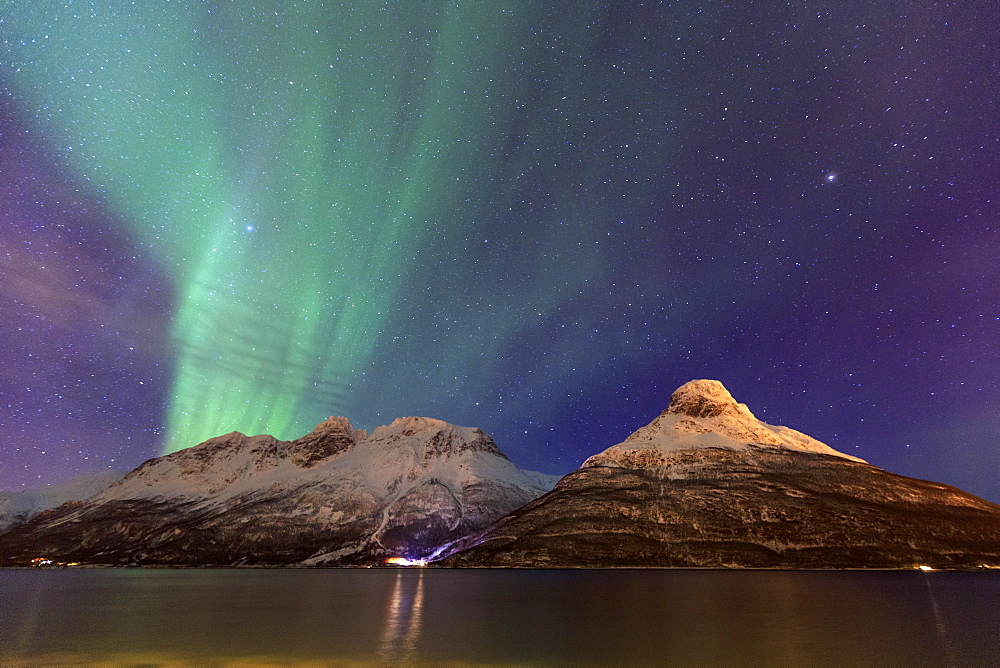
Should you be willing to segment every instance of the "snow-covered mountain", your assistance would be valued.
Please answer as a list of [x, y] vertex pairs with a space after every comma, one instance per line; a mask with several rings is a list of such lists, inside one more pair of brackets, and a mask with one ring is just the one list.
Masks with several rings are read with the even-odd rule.
[[56, 507], [70, 501], [84, 500], [104, 489], [125, 475], [125, 471], [113, 470], [81, 475], [44, 486], [16, 492], [0, 492], [0, 533], [26, 522], [45, 510]]
[[480, 534], [458, 543], [442, 564], [456, 566], [555, 567], [630, 567], [657, 566], [837, 568], [1000, 565], [1000, 507], [950, 486], [894, 475], [791, 429], [769, 425], [755, 418], [745, 405], [737, 403], [719, 381], [694, 380], [675, 391], [665, 412], [625, 440], [586, 460], [581, 468], [562, 478], [553, 491], [506, 516]]
[[368, 434], [352, 427], [346, 418], [332, 417], [301, 438], [287, 443], [266, 435], [250, 437], [234, 432], [147, 462], [116, 483], [86, 501], [55, 508], [3, 536], [0, 559], [13, 564], [41, 555], [61, 561], [122, 564], [303, 564], [312, 565], [371, 564], [389, 557], [424, 558], [450, 543], [475, 532], [551, 488], [558, 477], [522, 471], [511, 463], [483, 431], [420, 417], [401, 418]]
[[863, 460], [840, 452], [819, 441], [793, 429], [770, 425], [756, 418], [745, 404], [737, 403], [721, 382], [714, 380], [693, 380], [680, 387], [671, 396], [668, 408], [649, 424], [630, 435], [623, 443], [613, 446], [584, 462], [583, 467], [618, 463], [624, 465], [640, 462], [647, 466], [667, 461], [671, 453], [689, 449], [712, 448], [746, 451], [757, 448], [806, 452], [835, 456], [859, 462]]

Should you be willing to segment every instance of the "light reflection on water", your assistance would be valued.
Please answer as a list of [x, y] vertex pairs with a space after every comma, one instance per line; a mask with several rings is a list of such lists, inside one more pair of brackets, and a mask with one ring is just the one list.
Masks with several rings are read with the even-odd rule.
[[397, 571], [392, 593], [385, 615], [384, 629], [380, 643], [380, 658], [392, 662], [406, 661], [412, 662], [418, 659], [417, 642], [420, 637], [423, 608], [423, 569], [418, 569], [416, 581], [402, 570]]
[[810, 665], [993, 665], [1000, 663], [1000, 574], [980, 573], [689, 571], [509, 571], [410, 569], [358, 570], [0, 570], [0, 665], [117, 665], [230, 666], [451, 664]]

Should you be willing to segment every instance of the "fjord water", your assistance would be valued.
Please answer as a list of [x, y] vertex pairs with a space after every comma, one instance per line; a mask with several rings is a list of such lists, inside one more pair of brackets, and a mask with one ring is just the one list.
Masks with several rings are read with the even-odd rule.
[[829, 665], [991, 665], [1000, 661], [1000, 573], [857, 572], [440, 570], [419, 568], [352, 570], [0, 570], [0, 665], [322, 665], [344, 663], [488, 664]]

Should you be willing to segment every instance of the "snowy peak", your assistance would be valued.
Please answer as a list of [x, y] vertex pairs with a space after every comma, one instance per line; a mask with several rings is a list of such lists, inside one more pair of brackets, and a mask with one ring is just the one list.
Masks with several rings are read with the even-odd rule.
[[[478, 429], [420, 417], [401, 418], [368, 434], [341, 417], [331, 417], [295, 441], [282, 441], [267, 435], [249, 437], [237, 431], [146, 462], [127, 476], [77, 507], [56, 509], [38, 521], [39, 532], [14, 549], [22, 561], [40, 554], [37, 539], [56, 549], [99, 563], [258, 564], [373, 564], [390, 557], [426, 558], [448, 545], [484, 529], [490, 523], [545, 493], [554, 483], [553, 477], [521, 471], [500, 452], [491, 438]], [[79, 539], [80, 530], [91, 538]]]
[[840, 452], [815, 439], [793, 429], [768, 424], [756, 418], [746, 405], [738, 403], [720, 381], [712, 380], [693, 380], [683, 385], [672, 394], [668, 408], [649, 424], [633, 433], [624, 441], [585, 461], [583, 466], [612, 465], [635, 467], [659, 466], [669, 462], [669, 453], [700, 448], [722, 448], [736, 450], [747, 450], [753, 448], [777, 448], [835, 456], [855, 461], [864, 461]]
[[289, 442], [266, 435], [248, 436], [235, 431], [192, 447], [149, 460], [102, 494], [101, 499], [152, 499], [223, 500], [257, 493], [260, 489], [291, 489], [315, 484], [330, 485], [345, 481], [365, 485], [379, 497], [391, 489], [399, 493], [401, 480], [409, 484], [427, 475], [454, 481], [459, 487], [474, 480], [491, 480], [517, 488], [542, 492], [551, 487], [545, 478], [533, 479], [511, 463], [489, 436], [477, 428], [459, 426], [431, 418], [405, 417], [375, 429], [371, 434], [353, 427], [346, 417], [333, 416], [319, 423], [309, 434]]
[[422, 417], [403, 417], [395, 420], [389, 425], [376, 428], [369, 438], [372, 443], [389, 444], [404, 447], [409, 446], [419, 451], [426, 457], [454, 456], [467, 452], [484, 452], [507, 459], [491, 438], [478, 428], [457, 426], [437, 419]]
[[182, 498], [197, 498], [219, 493], [228, 489], [234, 489], [237, 481], [248, 481], [263, 472], [276, 469], [286, 460], [289, 444], [268, 435], [246, 436], [238, 431], [207, 440], [198, 445], [148, 460], [95, 498], [101, 499]]
[[367, 434], [362, 430], [354, 430], [347, 418], [331, 417], [318, 425], [309, 434], [288, 443], [267, 434], [248, 436], [238, 431], [209, 439], [197, 445], [146, 462], [108, 490], [105, 496], [117, 498], [184, 497], [200, 497], [222, 493], [230, 494], [245, 493], [266, 476], [273, 481], [293, 477], [355, 447]]
[[259, 463], [277, 458], [283, 449], [284, 443], [267, 434], [249, 436], [237, 431], [209, 439], [194, 447], [180, 450], [157, 459], [149, 460], [136, 471], [140, 470], [161, 459], [177, 463], [185, 472], [192, 473], [203, 472], [211, 468], [220, 460], [229, 460], [235, 457], [251, 459]]
[[332, 416], [318, 424], [313, 430], [310, 435], [345, 435], [349, 436], [355, 441], [363, 439], [367, 434], [364, 430], [355, 430], [347, 417], [339, 416]]
[[354, 448], [359, 441], [363, 440], [368, 436], [364, 430], [355, 430], [347, 417], [332, 416], [326, 420], [318, 424], [311, 433], [292, 442], [289, 446], [289, 454], [292, 461], [302, 468], [309, 468], [335, 455]]
[[676, 390], [671, 396], [668, 408], [665, 413], [684, 415], [696, 418], [704, 418], [724, 416], [755, 418], [746, 405], [737, 403], [722, 383], [716, 380], [708, 380], [702, 379], [689, 381]]
[[413, 435], [421, 432], [432, 431], [439, 431], [452, 425], [441, 420], [425, 417], [410, 416], [397, 418], [389, 425], [380, 428], [386, 431], [398, 431], [405, 435]]

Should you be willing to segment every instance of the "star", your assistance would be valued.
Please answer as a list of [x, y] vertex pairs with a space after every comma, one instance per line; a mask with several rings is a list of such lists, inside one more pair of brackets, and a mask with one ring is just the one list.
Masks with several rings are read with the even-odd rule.
[[[113, 465], [126, 467], [231, 431], [295, 439], [335, 413], [369, 429], [409, 414], [483, 428], [520, 467], [563, 474], [663, 410], [668, 391], [693, 378], [716, 378], [779, 420], [902, 474], [946, 482], [1000, 501], [994, 428], [959, 416], [978, 414], [1000, 400], [994, 369], [997, 316], [986, 297], [995, 267], [991, 155], [982, 149], [991, 92], [967, 58], [991, 37], [989, 11], [930, 2], [892, 12], [878, 3], [825, 3], [822, 14], [793, 3], [724, 3], [690, 17], [664, 3], [601, 3], [599, 24], [528, 1], [511, 13], [490, 3], [456, 3], [444, 14], [432, 3], [401, 3], [398, 12], [358, 2], [352, 20], [304, 2], [275, 26], [245, 2], [224, 13], [194, 2], [186, 12], [165, 13], [147, 2], [126, 14], [108, 4], [18, 3], [3, 15], [5, 72], [0, 76], [0, 174], [0, 225], [3, 271], [0, 331], [0, 435], [0, 489], [19, 488]], [[873, 76], [873, 63], [891, 63], [898, 86]], [[961, 455], [940, 440], [961, 440]]]

